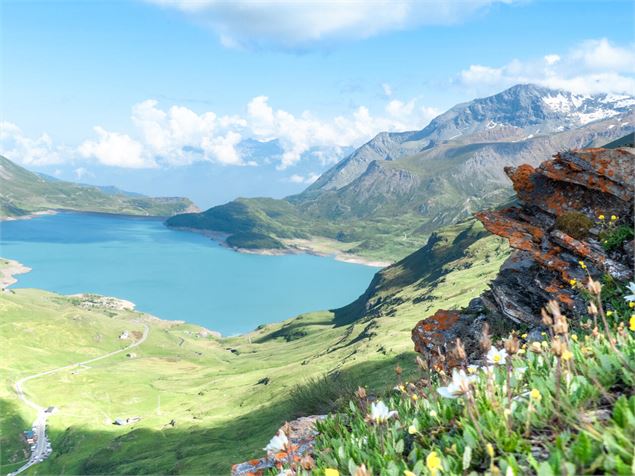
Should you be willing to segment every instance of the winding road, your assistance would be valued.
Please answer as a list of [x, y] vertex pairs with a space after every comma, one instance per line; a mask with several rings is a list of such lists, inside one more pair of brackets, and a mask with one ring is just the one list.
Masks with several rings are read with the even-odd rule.
[[24, 465], [14, 472], [7, 476], [15, 476], [47, 458], [51, 454], [52, 450], [46, 434], [46, 428], [47, 418], [51, 414], [47, 412], [45, 407], [39, 405], [26, 397], [23, 386], [27, 382], [31, 380], [98, 361], [126, 351], [138, 346], [144, 342], [147, 338], [149, 333], [149, 329], [148, 325], [144, 324], [144, 331], [141, 339], [122, 349], [118, 350], [81, 362], [71, 364], [29, 376], [21, 379], [15, 383], [14, 388], [19, 399], [29, 406], [37, 411], [37, 416], [33, 424], [33, 431], [37, 438], [34, 449], [29, 459]]

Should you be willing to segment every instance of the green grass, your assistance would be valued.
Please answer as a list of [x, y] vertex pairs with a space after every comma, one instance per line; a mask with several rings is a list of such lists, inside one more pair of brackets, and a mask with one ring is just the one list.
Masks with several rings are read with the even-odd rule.
[[[399, 364], [409, 373], [415, 372], [410, 332], [415, 323], [441, 307], [458, 308], [483, 289], [488, 279], [494, 276], [508, 251], [475, 230], [466, 232], [473, 238], [459, 238], [471, 226], [445, 231], [445, 246], [431, 245], [420, 261], [408, 261], [383, 270], [391, 276], [387, 282], [372, 288], [366, 296], [370, 303], [375, 295], [396, 296], [400, 299], [387, 299], [380, 312], [362, 313], [358, 307], [304, 314], [280, 323], [267, 324], [242, 336], [221, 339], [197, 336], [202, 329], [193, 325], [157, 320], [138, 312], [82, 307], [80, 300], [37, 290], [21, 290], [0, 294], [0, 343], [2, 351], [0, 398], [9, 410], [0, 418], [0, 430], [7, 443], [2, 445], [2, 472], [22, 455], [16, 426], [31, 424], [34, 413], [17, 400], [11, 386], [20, 377], [93, 357], [127, 345], [117, 338], [122, 330], [141, 331], [144, 322], [151, 328], [147, 342], [133, 350], [134, 359], [121, 354], [90, 364], [89, 368], [68, 370], [27, 382], [26, 391], [38, 404], [59, 406], [60, 411], [49, 419], [54, 453], [50, 459], [30, 470], [33, 474], [170, 472], [226, 474], [230, 465], [262, 454], [262, 448], [284, 420], [311, 409], [325, 408], [321, 394], [325, 384], [324, 374], [339, 375], [344, 393], [363, 383], [379, 390], [392, 383], [394, 366]], [[129, 427], [112, 426], [111, 419], [140, 415], [141, 421]], [[444, 272], [431, 276], [425, 263], [435, 252]], [[399, 279], [412, 283], [400, 290], [393, 286]], [[454, 246], [466, 246], [464, 252], [450, 250]]]

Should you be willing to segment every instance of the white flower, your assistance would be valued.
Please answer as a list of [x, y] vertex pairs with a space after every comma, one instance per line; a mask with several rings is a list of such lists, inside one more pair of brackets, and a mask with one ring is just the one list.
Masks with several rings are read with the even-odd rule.
[[455, 398], [469, 391], [470, 385], [473, 382], [478, 378], [474, 375], [468, 377], [464, 370], [459, 370], [453, 369], [452, 376], [452, 380], [447, 387], [441, 387], [437, 388], [437, 392], [442, 396], [446, 398]]
[[499, 351], [496, 347], [492, 346], [488, 352], [486, 356], [487, 360], [489, 364], [498, 365], [505, 364], [507, 356], [508, 355], [505, 349], [500, 349]]
[[397, 416], [397, 411], [389, 410], [387, 406], [381, 401], [371, 403], [371, 410], [369, 416], [370, 420], [376, 423], [384, 423], [393, 417]]
[[635, 302], [635, 283], [633, 282], [629, 282], [629, 283], [627, 286], [627, 287], [630, 291], [632, 294], [625, 296], [624, 299], [629, 302]]
[[525, 373], [527, 369], [527, 367], [518, 367], [514, 369], [514, 374], [515, 378], [520, 380], [522, 378]]
[[286, 451], [289, 443], [288, 439], [285, 433], [280, 429], [277, 434], [273, 437], [271, 439], [268, 444], [264, 449], [268, 453], [273, 454], [278, 453], [281, 451]]

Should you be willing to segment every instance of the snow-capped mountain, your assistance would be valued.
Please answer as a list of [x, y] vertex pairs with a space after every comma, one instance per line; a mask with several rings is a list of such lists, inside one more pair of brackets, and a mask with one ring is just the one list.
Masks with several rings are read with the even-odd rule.
[[337, 190], [347, 185], [364, 172], [370, 163], [376, 160], [393, 160], [414, 155], [446, 143], [459, 145], [492, 142], [517, 142], [571, 130], [599, 121], [631, 112], [635, 107], [635, 96], [609, 94], [581, 95], [562, 90], [556, 90], [530, 84], [514, 86], [495, 95], [459, 104], [434, 119], [423, 130], [398, 133], [381, 133], [321, 176], [308, 190]]

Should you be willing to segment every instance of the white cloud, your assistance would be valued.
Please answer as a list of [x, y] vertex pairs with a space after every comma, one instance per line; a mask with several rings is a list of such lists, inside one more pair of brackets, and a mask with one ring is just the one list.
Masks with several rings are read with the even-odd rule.
[[534, 83], [549, 87], [569, 90], [577, 93], [590, 94], [602, 92], [631, 93], [635, 92], [635, 45], [625, 47], [612, 44], [604, 38], [584, 41], [564, 54], [549, 54], [539, 59], [521, 60], [515, 59], [500, 67], [494, 67], [482, 65], [473, 65], [459, 74], [459, 80], [462, 85], [470, 87], [476, 93], [490, 93], [518, 83]]
[[26, 136], [18, 126], [10, 122], [2, 121], [0, 124], [0, 153], [10, 158], [19, 157], [20, 162], [29, 165], [47, 165], [61, 163], [64, 161], [65, 156], [63, 148], [56, 147], [49, 135], [45, 133], [34, 139]]
[[305, 184], [311, 184], [316, 181], [319, 177], [321, 175], [314, 173], [310, 173], [306, 176], [303, 176], [298, 174], [294, 174], [289, 177], [288, 180], [294, 183]]
[[384, 83], [380, 86], [382, 86], [382, 89], [385, 96], [388, 97], [392, 96], [393, 92], [392, 88], [389, 84], [385, 83]]
[[220, 116], [212, 111], [198, 113], [186, 107], [174, 105], [164, 110], [154, 98], [133, 105], [131, 115], [134, 131], [127, 133], [109, 131], [99, 126], [94, 128], [97, 138], [84, 140], [77, 148], [56, 146], [46, 134], [36, 139], [27, 138], [15, 125], [8, 123], [2, 129], [0, 150], [21, 163], [40, 165], [68, 161], [95, 160], [104, 165], [126, 168], [145, 168], [186, 165], [196, 161], [205, 160], [231, 166], [252, 166], [258, 164], [241, 157], [239, 145], [243, 139], [249, 138], [261, 141], [277, 140], [283, 150], [276, 166], [281, 170], [292, 166], [304, 157], [314, 158], [323, 165], [332, 163], [341, 158], [343, 150], [360, 145], [382, 131], [395, 131], [420, 129], [439, 113], [436, 109], [418, 105], [416, 99], [405, 101], [393, 99], [388, 102], [380, 115], [372, 115], [368, 108], [361, 106], [347, 115], [340, 115], [327, 119], [320, 119], [307, 110], [297, 115], [271, 106], [267, 96], [258, 96], [247, 102], [244, 115]]
[[513, 0], [457, 0], [433, 1], [403, 0], [396, 2], [388, 0], [360, 1], [272, 0], [235, 0], [231, 1], [213, 0], [145, 0], [149, 3], [179, 10], [196, 22], [209, 27], [217, 34], [221, 43], [227, 47], [275, 47], [287, 49], [304, 48], [317, 44], [332, 44], [337, 41], [367, 38], [384, 32], [408, 29], [420, 26], [453, 24], [464, 20], [496, 3], [512, 3]]
[[555, 54], [551, 54], [544, 56], [544, 58], [545, 61], [548, 65], [552, 65], [560, 61], [561, 59], [561, 57], [559, 55]]
[[99, 126], [97, 126], [93, 129], [98, 136], [98, 140], [88, 140], [83, 142], [78, 149], [78, 153], [85, 158], [94, 158], [104, 165], [131, 168], [151, 168], [157, 165], [153, 158], [149, 157], [144, 154], [143, 145], [125, 134], [107, 131]]

